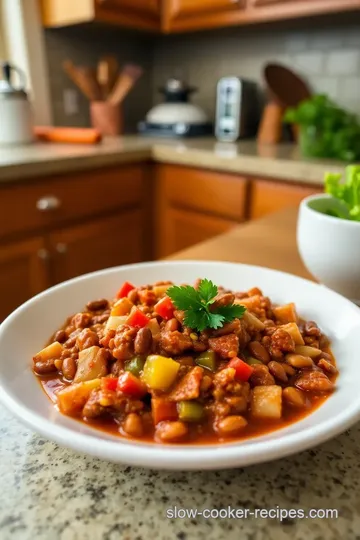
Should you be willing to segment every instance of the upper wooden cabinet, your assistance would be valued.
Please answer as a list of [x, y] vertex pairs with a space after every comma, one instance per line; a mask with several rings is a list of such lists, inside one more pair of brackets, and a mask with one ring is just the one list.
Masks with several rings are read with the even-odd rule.
[[126, 26], [147, 30], [161, 30], [161, 0], [50, 0], [40, 0], [41, 2], [44, 25], [48, 27], [58, 27], [97, 21]]
[[42, 5], [44, 25], [48, 27], [57, 27], [99, 21], [146, 30], [159, 31], [164, 33], [199, 30], [224, 26], [250, 24], [275, 20], [307, 17], [317, 15], [360, 10], [360, 0], [182, 0], [39, 0]]

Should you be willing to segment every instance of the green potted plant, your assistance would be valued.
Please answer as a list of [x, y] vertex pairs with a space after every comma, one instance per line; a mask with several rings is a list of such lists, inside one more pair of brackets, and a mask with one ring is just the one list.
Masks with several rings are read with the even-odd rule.
[[333, 158], [345, 161], [352, 161], [360, 159], [360, 124], [356, 116], [339, 107], [325, 95], [314, 95], [309, 99], [300, 103], [296, 108], [290, 108], [286, 111], [284, 119], [287, 123], [295, 124], [299, 126], [299, 141], [301, 150], [303, 155], [309, 157], [314, 157]]

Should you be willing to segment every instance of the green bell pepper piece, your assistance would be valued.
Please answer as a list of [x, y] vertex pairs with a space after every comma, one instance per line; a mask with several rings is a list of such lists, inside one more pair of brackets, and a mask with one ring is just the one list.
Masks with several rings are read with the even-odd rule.
[[196, 358], [195, 359], [195, 363], [200, 366], [213, 372], [217, 371], [216, 370], [216, 355], [214, 351], [207, 351], [203, 353], [202, 353]]
[[250, 365], [262, 364], [264, 363], [259, 360], [253, 357], [250, 356], [246, 358], [246, 363]]
[[180, 401], [177, 406], [179, 416], [179, 420], [187, 422], [196, 422], [202, 419], [204, 414], [204, 407], [199, 403], [195, 401]]
[[126, 363], [125, 367], [125, 371], [127, 371], [138, 377], [144, 368], [145, 360], [143, 357], [139, 356], [135, 356]]

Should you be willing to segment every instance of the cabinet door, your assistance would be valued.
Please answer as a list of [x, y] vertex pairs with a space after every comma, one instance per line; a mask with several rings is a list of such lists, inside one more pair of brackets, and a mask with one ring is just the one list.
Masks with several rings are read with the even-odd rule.
[[169, 13], [171, 18], [184, 17], [190, 17], [194, 15], [209, 14], [237, 9], [244, 6], [245, 4], [244, 0], [170, 0], [170, 6]]
[[3, 320], [7, 315], [21, 304], [50, 285], [48, 267], [49, 255], [45, 248], [44, 242], [42, 238], [35, 238], [21, 242], [0, 246], [0, 289], [1, 293], [0, 312], [0, 320]]
[[250, 218], [258, 218], [291, 206], [298, 206], [303, 198], [321, 191], [320, 189], [298, 185], [287, 184], [265, 180], [253, 180], [251, 187], [250, 214]]
[[165, 257], [198, 243], [225, 232], [237, 224], [236, 222], [212, 216], [209, 216], [185, 210], [175, 209], [170, 207], [165, 211], [164, 220], [164, 225], [160, 240], [160, 256]]
[[117, 10], [121, 11], [138, 12], [146, 14], [160, 14], [160, 0], [97, 0], [98, 4], [106, 8]]
[[50, 235], [52, 279], [56, 283], [90, 272], [117, 265], [141, 261], [143, 257], [142, 211], [134, 210], [112, 217], [106, 218], [55, 232]]

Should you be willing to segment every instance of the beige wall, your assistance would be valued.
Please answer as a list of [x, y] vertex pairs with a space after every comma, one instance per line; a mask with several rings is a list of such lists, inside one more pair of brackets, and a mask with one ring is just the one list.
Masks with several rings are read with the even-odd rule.
[[2, 15], [1, 8], [2, 10], [1, 0], [0, 1], [0, 61], [6, 59], [6, 49], [4, 36], [2, 20]]

